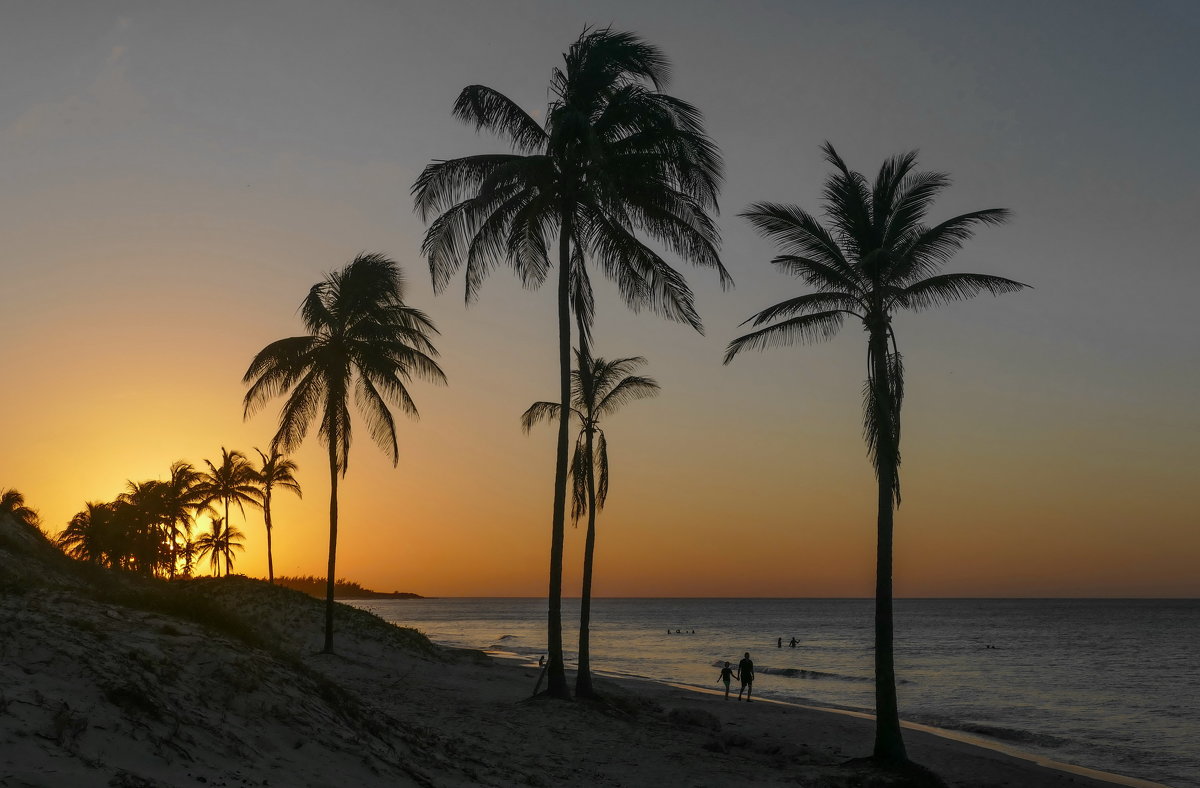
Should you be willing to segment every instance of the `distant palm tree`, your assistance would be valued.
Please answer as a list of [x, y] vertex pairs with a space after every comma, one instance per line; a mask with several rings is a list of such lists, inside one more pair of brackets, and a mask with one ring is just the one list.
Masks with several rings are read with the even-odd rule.
[[195, 513], [208, 509], [205, 500], [207, 494], [204, 485], [205, 477], [190, 464], [181, 460], [172, 463], [167, 480], [163, 482], [160, 491], [162, 512], [170, 554], [168, 576], [175, 577], [180, 550], [189, 540]]
[[[577, 351], [577, 367], [572, 373], [572, 397], [570, 415], [580, 426], [571, 467], [573, 486], [571, 517], [577, 523], [585, 510], [588, 515], [584, 560], [576, 689], [576, 696], [591, 697], [595, 696], [590, 673], [590, 610], [597, 507], [603, 508], [609, 488], [609, 471], [606, 436], [600, 426], [601, 419], [612, 415], [627, 402], [656, 395], [660, 386], [651, 378], [630, 374], [646, 361], [641, 357], [620, 358], [608, 361], [602, 358], [587, 359]], [[536, 423], [560, 416], [561, 404], [551, 402], [535, 402], [522, 416], [522, 427], [527, 434]]]
[[236, 450], [231, 451], [221, 447], [222, 458], [220, 464], [216, 465], [206, 458], [207, 472], [201, 472], [197, 499], [200, 507], [207, 507], [219, 500], [223, 505], [223, 519], [226, 524], [231, 524], [230, 515], [230, 505], [235, 503], [244, 517], [245, 505], [262, 507], [262, 494], [259, 484], [257, 472], [244, 454]]
[[112, 503], [87, 502], [84, 509], [76, 513], [56, 539], [56, 544], [68, 555], [78, 560], [109, 566], [113, 564], [112, 550], [113, 536], [113, 507]]
[[701, 113], [691, 104], [660, 92], [670, 76], [665, 54], [635, 35], [606, 29], [585, 30], [565, 54], [565, 68], [553, 70], [544, 127], [504, 94], [479, 84], [466, 87], [452, 109], [461, 120], [505, 137], [516, 153], [470, 156], [428, 164], [413, 186], [416, 208], [424, 219], [436, 215], [422, 244], [437, 292], [444, 290], [460, 267], [465, 267], [466, 299], [473, 302], [488, 271], [500, 261], [509, 264], [528, 287], [541, 286], [552, 269], [549, 248], [558, 233], [558, 318], [561, 413], [556, 454], [548, 603], [548, 691], [554, 697], [568, 697], [561, 634], [561, 582], [568, 455], [572, 313], [577, 317], [581, 351], [586, 354], [595, 303], [585, 262], [590, 257], [617, 285], [622, 298], [635, 310], [646, 308], [701, 330], [691, 291], [683, 277], [635, 234], [639, 231], [690, 263], [717, 269], [723, 286], [732, 282], [718, 258], [719, 233], [708, 212], [715, 211], [722, 166], [719, 153], [703, 129]]
[[295, 462], [282, 456], [275, 448], [268, 454], [257, 448], [255, 450], [261, 458], [261, 464], [257, 472], [257, 479], [262, 495], [262, 503], [267, 539], [269, 583], [274, 584], [273, 565], [271, 503], [272, 492], [275, 487], [293, 492], [299, 497], [303, 497], [300, 485], [294, 476], [297, 466]]
[[250, 386], [243, 403], [246, 418], [275, 396], [288, 395], [280, 415], [280, 425], [271, 445], [272, 451], [291, 452], [300, 446], [313, 419], [320, 414], [319, 438], [328, 448], [330, 479], [330, 529], [324, 652], [332, 652], [335, 568], [338, 515], [337, 486], [339, 473], [345, 476], [351, 439], [350, 388], [374, 440], [395, 464], [398, 460], [398, 448], [390, 403], [414, 417], [419, 415], [406, 387], [414, 374], [437, 383], [446, 379], [433, 357], [438, 355], [428, 335], [438, 332], [426, 314], [404, 303], [404, 283], [397, 264], [381, 254], [364, 254], [311, 288], [300, 309], [308, 334], [274, 341], [255, 356], [242, 380]]
[[971, 236], [979, 225], [1001, 224], [1009, 217], [1005, 209], [988, 209], [959, 215], [932, 226], [924, 225], [925, 215], [935, 197], [951, 183], [942, 173], [914, 172], [916, 152], [887, 159], [872, 184], [863, 174], [851, 171], [828, 142], [823, 147], [826, 159], [836, 170], [824, 184], [824, 209], [831, 228], [795, 205], [756, 203], [743, 213], [761, 234], [776, 240], [783, 252], [771, 262], [817, 290], [770, 306], [746, 321], [762, 328], [733, 340], [726, 351], [725, 364], [742, 350], [831, 339], [849, 315], [861, 321], [868, 336], [868, 378], [864, 388], [864, 434], [878, 480], [878, 538], [875, 636], [876, 707], [877, 717], [874, 758], [885, 761], [906, 761], [897, 708], [893, 647], [892, 578], [893, 507], [900, 504], [900, 413], [903, 396], [903, 366], [891, 320], [894, 312], [906, 309], [918, 311], [985, 293], [997, 295], [1018, 291], [1028, 286], [999, 276], [936, 273]]
[[143, 574], [157, 575], [161, 569], [165, 575], [166, 566], [172, 555], [167, 542], [168, 525], [164, 502], [166, 485], [157, 479], [137, 482], [128, 480], [126, 489], [114, 503], [115, 530], [119, 537], [119, 558], [124, 567]]
[[19, 523], [35, 528], [40, 528], [40, 519], [37, 511], [27, 506], [23, 495], [15, 489], [5, 489], [0, 494], [0, 516], [8, 515]]
[[194, 546], [198, 558], [202, 560], [207, 556], [210, 560], [210, 570], [216, 576], [220, 571], [220, 562], [223, 557], [225, 564], [224, 574], [226, 578], [230, 573], [233, 561], [233, 550], [243, 550], [242, 539], [244, 535], [236, 527], [227, 524], [223, 518], [215, 517], [211, 519], [210, 532], [201, 534], [195, 541]]

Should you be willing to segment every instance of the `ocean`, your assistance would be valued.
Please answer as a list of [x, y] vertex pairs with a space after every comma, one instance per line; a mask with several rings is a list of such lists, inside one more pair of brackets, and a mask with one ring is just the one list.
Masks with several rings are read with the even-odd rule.
[[[902, 719], [972, 734], [1057, 760], [1183, 788], [1200, 788], [1200, 600], [1012, 599], [896, 599], [896, 661]], [[756, 666], [755, 695], [820, 706], [873, 711], [872, 648], [873, 600], [854, 599], [598, 599], [593, 601], [592, 664], [595, 672], [716, 688], [719, 665], [750, 652]], [[437, 643], [487, 650], [530, 660], [545, 652], [545, 599], [445, 599], [355, 601], [389, 621], [418, 629]], [[564, 599], [564, 634], [568, 665], [574, 660], [578, 625], [578, 599]]]

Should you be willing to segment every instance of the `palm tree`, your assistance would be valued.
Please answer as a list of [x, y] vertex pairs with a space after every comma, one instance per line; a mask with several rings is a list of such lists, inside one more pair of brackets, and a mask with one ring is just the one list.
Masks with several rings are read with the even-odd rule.
[[337, 486], [339, 473], [345, 476], [351, 439], [351, 422], [348, 404], [351, 388], [373, 439], [394, 463], [399, 462], [394, 420], [388, 404], [393, 405], [415, 418], [419, 414], [406, 386], [414, 374], [437, 383], [446, 379], [433, 358], [438, 354], [428, 335], [438, 332], [426, 314], [404, 304], [404, 283], [397, 263], [380, 254], [364, 254], [311, 288], [300, 309], [308, 334], [274, 341], [255, 356], [242, 380], [250, 386], [243, 401], [246, 418], [275, 396], [288, 394], [280, 415], [279, 427], [271, 445], [272, 451], [291, 452], [300, 446], [314, 417], [320, 414], [319, 438], [328, 448], [330, 479], [330, 529], [324, 652], [332, 653], [335, 565], [338, 518]]
[[164, 483], [157, 480], [136, 482], [128, 480], [126, 489], [114, 503], [115, 530], [119, 537], [119, 553], [122, 564], [126, 567], [143, 574], [157, 575], [160, 568], [165, 569], [171, 555], [167, 542], [167, 518], [164, 505]]
[[113, 563], [112, 551], [113, 507], [111, 503], [87, 502], [84, 509], [76, 513], [56, 539], [56, 544], [68, 555], [78, 560], [109, 566]]
[[204, 484], [205, 477], [189, 463], [180, 460], [171, 464], [167, 481], [163, 482], [160, 491], [162, 511], [170, 553], [168, 576], [174, 577], [181, 551], [190, 538], [194, 515], [207, 509], [205, 498], [207, 494]]
[[830, 339], [849, 316], [860, 319], [868, 335], [868, 378], [864, 387], [864, 435], [878, 481], [877, 556], [875, 651], [877, 722], [873, 758], [897, 763], [907, 759], [898, 718], [893, 651], [892, 577], [893, 510], [900, 503], [900, 412], [903, 396], [903, 366], [892, 322], [893, 313], [903, 309], [919, 311], [986, 292], [995, 295], [1015, 292], [1028, 286], [1012, 280], [991, 275], [936, 272], [971, 238], [978, 226], [1004, 223], [1010, 214], [1002, 208], [969, 212], [927, 227], [923, 220], [934, 198], [951, 183], [946, 174], [915, 171], [915, 151], [885, 160], [873, 184], [861, 173], [850, 170], [829, 143], [823, 145], [824, 157], [835, 169], [824, 185], [824, 209], [830, 228], [795, 205], [756, 203], [743, 213], [762, 235], [775, 239], [783, 252], [771, 261], [817, 291], [771, 305], [746, 321], [759, 328], [730, 342], [724, 360], [728, 364], [739, 351]]
[[37, 511], [27, 506], [23, 494], [15, 489], [5, 489], [0, 494], [0, 516], [8, 515], [17, 522], [33, 528], [39, 528], [40, 519]]
[[691, 104], [662, 93], [670, 72], [664, 53], [635, 35], [606, 29], [584, 30], [565, 55], [565, 68], [553, 70], [544, 127], [504, 94], [479, 84], [466, 87], [452, 109], [461, 120], [505, 137], [515, 153], [466, 156], [428, 164], [414, 185], [415, 206], [424, 220], [436, 215], [422, 244], [436, 291], [443, 291], [459, 269], [465, 266], [466, 301], [473, 301], [485, 276], [498, 261], [510, 265], [528, 287], [541, 286], [552, 269], [548, 249], [558, 233], [558, 323], [561, 409], [556, 454], [548, 606], [548, 693], [568, 698], [561, 634], [561, 580], [566, 492], [572, 334], [571, 313], [577, 317], [581, 351], [586, 355], [595, 304], [585, 261], [591, 257], [616, 284], [623, 299], [634, 310], [645, 308], [702, 330], [691, 291], [683, 277], [636, 236], [639, 231], [690, 263], [717, 269], [723, 286], [732, 283], [718, 257], [719, 233], [708, 212], [715, 211], [722, 164], [718, 151], [704, 131], [700, 112]]
[[229, 577], [233, 560], [233, 550], [243, 550], [243, 533], [220, 517], [211, 517], [211, 531], [202, 534], [193, 544], [198, 558], [202, 560], [206, 555], [210, 560], [210, 569], [213, 575], [218, 575], [220, 568], [220, 560], [224, 557], [225, 565], [224, 576]]
[[[576, 524], [586, 509], [588, 520], [585, 544], [576, 689], [576, 696], [595, 697], [590, 671], [590, 608], [597, 508], [603, 508], [609, 488], [609, 471], [606, 436], [600, 426], [601, 419], [612, 415], [627, 402], [656, 395], [660, 386], [651, 378], [630, 374], [646, 361], [641, 357], [620, 358], [608, 361], [602, 358], [589, 359], [577, 351], [577, 368], [572, 373], [572, 392], [570, 416], [578, 422], [580, 429], [571, 466], [573, 487], [571, 517]], [[522, 427], [527, 434], [538, 421], [553, 419], [561, 413], [560, 403], [535, 402], [522, 416]]]
[[257, 481], [261, 490], [267, 541], [269, 583], [274, 584], [273, 569], [271, 503], [272, 491], [275, 487], [294, 492], [298, 497], [302, 497], [301, 488], [294, 476], [297, 466], [295, 462], [282, 456], [275, 448], [268, 454], [257, 448], [255, 450], [261, 458], [261, 465], [257, 472]]
[[230, 524], [230, 503], [236, 504], [240, 512], [244, 515], [246, 505], [262, 507], [262, 495], [258, 480], [257, 472], [244, 454], [236, 450], [231, 451], [221, 447], [222, 458], [219, 466], [208, 460], [204, 460], [209, 470], [201, 473], [197, 493], [198, 506], [206, 508], [216, 501], [221, 501], [223, 505], [224, 523]]

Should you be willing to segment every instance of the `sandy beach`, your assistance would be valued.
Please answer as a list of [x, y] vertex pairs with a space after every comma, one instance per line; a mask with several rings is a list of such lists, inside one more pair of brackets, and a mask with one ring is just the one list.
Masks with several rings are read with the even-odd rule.
[[[322, 605], [308, 596], [246, 578], [202, 579], [166, 584], [78, 566], [31, 534], [5, 522], [0, 528], [0, 780], [4, 786], [561, 786], [723, 786], [771, 784], [839, 787], [895, 784], [848, 762], [869, 752], [873, 721], [858, 715], [764, 701], [736, 702], [709, 692], [636, 680], [601, 680], [602, 702], [566, 702], [530, 697], [538, 676], [537, 667], [507, 663], [478, 652], [446, 649], [353, 607], [339, 605], [334, 655], [320, 654]], [[1065, 770], [913, 726], [906, 733], [910, 756], [953, 786], [1052, 788], [1154, 784]]]

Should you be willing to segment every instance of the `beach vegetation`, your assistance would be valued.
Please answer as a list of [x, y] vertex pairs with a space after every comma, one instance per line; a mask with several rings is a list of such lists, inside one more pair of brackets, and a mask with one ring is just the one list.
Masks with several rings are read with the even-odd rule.
[[863, 389], [863, 432], [877, 480], [877, 538], [875, 638], [876, 729], [873, 758], [889, 762], [907, 761], [898, 714], [893, 646], [892, 569], [894, 510], [901, 502], [900, 465], [901, 408], [904, 394], [904, 368], [893, 323], [894, 314], [904, 310], [921, 311], [986, 293], [995, 296], [1019, 291], [1028, 285], [993, 275], [939, 272], [980, 226], [1001, 224], [1009, 218], [1008, 210], [996, 208], [963, 213], [930, 226], [925, 216], [935, 200], [951, 183], [946, 173], [916, 171], [917, 153], [911, 152], [887, 158], [873, 181], [848, 167], [830, 143], [824, 143], [824, 157], [834, 170], [823, 185], [824, 222], [796, 205], [767, 202], [755, 203], [742, 213], [760, 234], [776, 242], [781, 252], [770, 262], [814, 290], [767, 307], [744, 322], [755, 329], [731, 341], [724, 358], [726, 365], [742, 351], [830, 340], [849, 318], [860, 321], [867, 335], [867, 379]]
[[302, 497], [302, 490], [294, 475], [298, 468], [295, 462], [281, 454], [276, 448], [267, 453], [256, 447], [255, 451], [259, 454], [261, 462], [256, 472], [256, 478], [262, 497], [262, 505], [267, 543], [268, 571], [268, 582], [274, 585], [272, 537], [271, 501], [273, 492], [276, 488], [295, 493], [298, 497]]
[[319, 418], [318, 437], [328, 450], [330, 481], [329, 537], [324, 652], [332, 652], [338, 509], [338, 478], [346, 474], [352, 435], [349, 401], [352, 395], [373, 439], [395, 465], [399, 457], [392, 405], [414, 418], [419, 414], [406, 386], [415, 376], [438, 383], [445, 383], [430, 336], [438, 332], [429, 317], [404, 302], [404, 281], [397, 263], [381, 254], [362, 254], [312, 287], [299, 308], [307, 334], [278, 340], [266, 346], [252, 360], [242, 380], [250, 386], [244, 398], [244, 414], [248, 418], [270, 400], [285, 394], [277, 431], [271, 443], [271, 452], [291, 453], [299, 447], [314, 420]]
[[233, 552], [245, 549], [242, 540], [244, 533], [220, 517], [212, 517], [210, 521], [210, 531], [199, 536], [194, 542], [197, 558], [203, 560], [206, 556], [210, 561], [211, 572], [215, 575], [220, 573], [221, 561], [224, 560], [224, 575], [229, 576], [234, 560]]
[[[475, 155], [429, 163], [412, 187], [417, 212], [430, 223], [422, 245], [436, 292], [443, 292], [460, 269], [465, 271], [465, 300], [472, 303], [489, 271], [500, 263], [511, 267], [526, 287], [539, 288], [557, 267], [557, 315], [560, 411], [556, 449], [548, 593], [548, 694], [569, 698], [563, 655], [561, 615], [562, 559], [567, 491], [573, 314], [581, 352], [587, 357], [595, 306], [587, 261], [615, 282], [621, 297], [633, 310], [645, 309], [702, 330], [689, 284], [642, 236], [692, 264], [717, 270], [723, 286], [732, 281], [719, 259], [720, 234], [709, 213], [715, 213], [722, 174], [721, 155], [704, 130], [701, 113], [693, 105], [663, 92], [671, 71], [664, 52], [634, 34], [605, 28], [585, 29], [564, 54], [564, 66], [552, 70], [544, 125], [496, 89], [477, 84], [462, 89], [452, 111], [463, 122], [496, 134], [508, 143], [513, 153]], [[550, 258], [557, 235], [557, 266]]]
[[232, 527], [230, 505], [235, 504], [244, 517], [246, 506], [262, 508], [263, 496], [258, 474], [247, 456], [239, 450], [229, 450], [222, 446], [220, 463], [215, 463], [209, 459], [203, 460], [208, 469], [202, 473], [198, 486], [199, 504], [207, 509], [217, 502], [222, 504], [223, 520], [227, 527]]
[[[657, 382], [651, 378], [632, 373], [647, 361], [641, 357], [618, 358], [611, 360], [586, 357], [582, 351], [576, 351], [577, 367], [572, 372], [572, 390], [570, 418], [579, 428], [570, 469], [572, 484], [571, 518], [576, 525], [586, 511], [587, 516], [581, 598], [580, 626], [575, 694], [579, 697], [595, 697], [590, 668], [590, 617], [597, 510], [603, 508], [609, 491], [609, 467], [606, 437], [600, 423], [632, 400], [655, 396], [659, 390]], [[527, 434], [538, 421], [554, 421], [560, 417], [561, 406], [558, 402], [539, 401], [530, 406], [522, 416], [522, 427]]]

